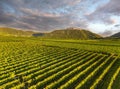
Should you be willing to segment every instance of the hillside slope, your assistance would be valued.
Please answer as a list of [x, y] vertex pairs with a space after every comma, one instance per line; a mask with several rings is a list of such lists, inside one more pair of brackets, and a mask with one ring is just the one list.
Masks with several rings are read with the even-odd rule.
[[120, 32], [119, 32], [115, 34], [114, 34], [111, 36], [110, 37], [116, 38], [120, 38]]
[[70, 29], [56, 30], [50, 33], [45, 34], [44, 36], [48, 38], [55, 38], [68, 39], [92, 39], [101, 38], [101, 36], [86, 30], [77, 29], [69, 28]]
[[17, 30], [18, 29], [8, 28], [0, 28], [0, 36], [33, 36], [31, 35], [35, 32], [29, 31]]

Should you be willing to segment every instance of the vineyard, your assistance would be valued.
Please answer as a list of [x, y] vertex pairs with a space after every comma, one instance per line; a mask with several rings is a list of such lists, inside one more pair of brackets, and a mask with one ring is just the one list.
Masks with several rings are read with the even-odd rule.
[[[9, 40], [7, 39], [0, 39], [0, 89], [120, 89], [120, 62], [119, 51], [117, 51], [120, 46], [120, 45], [116, 44], [110, 45], [112, 44], [109, 44], [110, 46], [106, 46], [106, 43], [101, 45], [103, 49], [100, 48], [93, 50], [87, 47], [96, 48], [100, 46], [101, 44], [96, 43], [93, 47], [93, 43], [88, 42], [89, 46], [84, 47], [80, 46], [85, 44], [86, 43], [80, 44], [76, 43], [76, 46], [74, 42], [71, 42], [69, 46], [67, 43], [60, 42], [60, 45], [58, 41], [54, 42], [52, 41], [35, 40], [34, 38], [28, 39], [29, 38], [23, 39], [25, 38], [17, 39], [9, 38]], [[107, 48], [105, 47], [111, 48], [110, 51], [108, 48], [108, 54], [107, 52]], [[112, 46], [114, 50], [113, 51], [111, 47]], [[105, 49], [105, 53], [104, 51], [101, 51]], [[66, 47], [67, 44], [69, 47]], [[79, 47], [77, 46], [80, 45]], [[115, 52], [116, 49], [116, 54]]]

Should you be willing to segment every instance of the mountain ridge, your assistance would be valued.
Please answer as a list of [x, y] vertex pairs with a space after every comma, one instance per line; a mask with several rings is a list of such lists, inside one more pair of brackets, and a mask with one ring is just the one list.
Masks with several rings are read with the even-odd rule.
[[115, 38], [120, 38], [120, 32], [119, 32], [117, 33], [116, 33], [110, 36], [110, 37]]
[[44, 35], [44, 37], [48, 38], [46, 37], [51, 38], [56, 38], [69, 39], [94, 39], [101, 38], [103, 37], [99, 35], [90, 31], [84, 29], [72, 28], [69, 28], [65, 29], [55, 30], [51, 32]]
[[99, 35], [90, 31], [84, 29], [74, 28], [70, 28], [55, 30], [54, 31], [47, 33], [43, 33], [37, 32], [27, 31], [19, 30], [11, 28], [0, 28], [0, 35], [5, 36], [27, 36], [40, 37], [47, 38], [62, 39], [96, 39], [101, 38], [103, 37]]
[[1, 27], [0, 30], [0, 36], [33, 36], [31, 35], [35, 32], [31, 31], [26, 31], [20, 30], [13, 28]]

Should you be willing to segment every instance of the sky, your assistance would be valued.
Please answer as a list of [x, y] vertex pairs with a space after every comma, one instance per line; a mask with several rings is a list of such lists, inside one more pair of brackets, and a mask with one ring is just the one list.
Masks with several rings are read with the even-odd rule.
[[9, 27], [22, 29], [29, 30], [27, 29], [31, 30], [43, 32], [47, 32], [59, 29], [62, 29], [72, 27], [86, 29], [92, 31], [92, 32], [102, 34], [100, 35], [107, 36], [116, 33], [120, 31], [120, 0], [0, 0], [0, 27]]

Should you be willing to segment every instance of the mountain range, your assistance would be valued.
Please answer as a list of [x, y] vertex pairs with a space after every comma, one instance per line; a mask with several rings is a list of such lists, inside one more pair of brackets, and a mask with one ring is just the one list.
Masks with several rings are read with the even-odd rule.
[[[74, 28], [69, 28], [57, 30], [51, 31], [53, 32], [45, 33], [40, 33], [31, 31], [27, 31], [19, 30], [14, 28], [10, 28], [2, 27], [0, 29], [0, 36], [20, 36], [24, 37], [22, 36], [27, 37], [32, 37], [30, 36], [39, 37], [47, 38], [62, 39], [95, 39], [104, 38], [98, 34], [92, 32], [84, 29]], [[120, 32], [115, 34], [111, 36], [109, 37], [111, 38], [120, 38]]]

